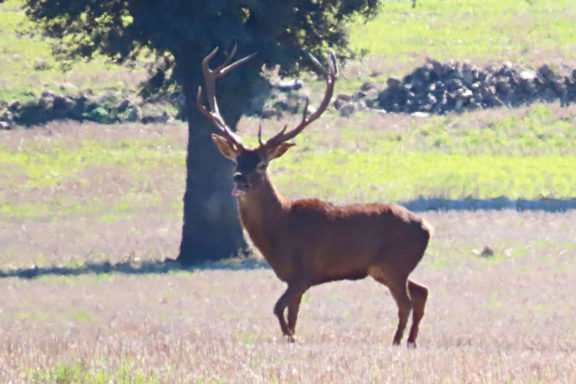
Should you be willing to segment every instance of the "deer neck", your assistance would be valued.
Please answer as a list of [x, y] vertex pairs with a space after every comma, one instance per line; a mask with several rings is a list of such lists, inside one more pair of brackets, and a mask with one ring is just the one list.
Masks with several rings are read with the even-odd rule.
[[254, 244], [269, 262], [273, 253], [272, 246], [275, 242], [275, 238], [284, 231], [282, 229], [284, 215], [290, 203], [290, 201], [281, 196], [266, 175], [260, 185], [254, 187], [244, 195], [239, 197], [238, 202], [241, 221], [249, 234]]

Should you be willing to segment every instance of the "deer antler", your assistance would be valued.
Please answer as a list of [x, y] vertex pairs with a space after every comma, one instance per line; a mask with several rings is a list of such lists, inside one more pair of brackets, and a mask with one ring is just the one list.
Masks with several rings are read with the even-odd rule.
[[308, 109], [309, 101], [307, 98], [306, 100], [301, 121], [295, 128], [287, 132], [286, 131], [288, 127], [287, 125], [277, 134], [268, 140], [263, 145], [260, 139], [261, 133], [259, 128], [259, 138], [261, 146], [274, 147], [297, 136], [306, 127], [318, 118], [325, 111], [328, 106], [333, 94], [335, 83], [338, 77], [338, 69], [336, 56], [331, 49], [328, 62], [328, 68], [323, 67], [315, 57], [311, 54], [309, 54], [310, 58], [315, 65], [324, 75], [326, 79], [327, 86], [321, 103], [317, 110], [308, 117]]
[[223, 63], [214, 69], [209, 68], [209, 62], [219, 50], [218, 46], [202, 60], [202, 70], [204, 78], [208, 103], [211, 110], [208, 110], [202, 101], [202, 87], [198, 87], [197, 100], [197, 104], [202, 114], [214, 123], [217, 129], [230, 143], [238, 148], [244, 148], [240, 138], [229, 128], [220, 114], [215, 91], [215, 85], [216, 79], [224, 76], [229, 72], [255, 56], [256, 53], [249, 55], [230, 64], [229, 64], [235, 54], [238, 46], [235, 44], [232, 50]]

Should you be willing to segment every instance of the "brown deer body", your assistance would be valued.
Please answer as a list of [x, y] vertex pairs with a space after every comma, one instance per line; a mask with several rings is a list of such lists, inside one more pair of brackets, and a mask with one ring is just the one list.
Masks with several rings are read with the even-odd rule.
[[428, 294], [427, 288], [407, 279], [422, 258], [432, 232], [431, 226], [418, 216], [398, 205], [376, 204], [362, 204], [339, 206], [316, 199], [291, 201], [281, 196], [272, 184], [266, 172], [269, 162], [285, 153], [293, 144], [286, 142], [298, 134], [325, 110], [330, 100], [337, 75], [336, 59], [332, 53], [329, 71], [325, 71], [328, 85], [322, 103], [315, 113], [308, 116], [306, 107], [301, 124], [286, 134], [286, 127], [278, 134], [255, 149], [247, 149], [225, 124], [219, 113], [213, 86], [214, 80], [245, 60], [241, 60], [228, 66], [224, 64], [213, 71], [208, 68], [208, 61], [216, 54], [216, 49], [202, 61], [211, 111], [202, 105], [199, 90], [198, 104], [203, 113], [212, 120], [223, 136], [214, 134], [213, 139], [221, 153], [237, 164], [234, 179], [236, 186], [233, 192], [238, 198], [240, 218], [251, 239], [281, 280], [287, 283], [287, 289], [277, 302], [274, 309], [284, 335], [293, 341], [300, 302], [305, 291], [315, 285], [342, 279], [362, 279], [369, 275], [389, 288], [398, 306], [399, 324], [393, 340], [394, 344], [400, 344], [411, 310], [413, 317], [408, 344], [414, 347]]

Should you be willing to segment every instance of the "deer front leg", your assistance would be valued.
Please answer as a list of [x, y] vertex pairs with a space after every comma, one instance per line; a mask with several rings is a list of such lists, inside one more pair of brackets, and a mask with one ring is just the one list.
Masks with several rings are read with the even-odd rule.
[[[305, 292], [308, 287], [306, 284], [298, 283], [289, 283], [287, 288], [283, 295], [278, 300], [274, 307], [274, 313], [278, 319], [283, 335], [288, 336], [288, 340], [291, 342], [295, 342], [294, 336], [295, 328], [299, 307], [303, 293]], [[286, 307], [288, 307], [288, 324], [286, 321], [284, 314]]]
[[293, 300], [289, 302], [288, 307], [288, 327], [292, 334], [293, 335], [295, 334], [295, 330], [299, 311], [300, 304], [303, 296], [304, 292], [301, 292], [303, 293], [293, 298]]

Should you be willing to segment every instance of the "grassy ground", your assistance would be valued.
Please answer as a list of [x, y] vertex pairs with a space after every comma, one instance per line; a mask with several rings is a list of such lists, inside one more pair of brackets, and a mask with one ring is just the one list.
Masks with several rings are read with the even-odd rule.
[[[164, 268], [148, 269], [126, 268], [123, 273], [86, 274], [44, 275], [34, 279], [0, 278], [0, 381], [18, 383], [237, 383], [241, 382], [288, 383], [364, 382], [369, 383], [568, 383], [576, 381], [576, 331], [572, 281], [576, 278], [574, 258], [576, 236], [575, 213], [556, 214], [504, 212], [426, 213], [426, 218], [436, 226], [436, 234], [424, 259], [412, 277], [430, 287], [431, 295], [417, 350], [390, 347], [397, 316], [392, 298], [385, 288], [370, 280], [334, 283], [314, 288], [304, 296], [298, 329], [299, 343], [292, 345], [283, 340], [271, 307], [284, 288], [269, 269], [256, 262], [215, 264], [190, 272]], [[150, 234], [149, 241], [165, 243], [164, 235], [157, 232], [156, 224], [146, 222], [137, 228]], [[479, 254], [486, 245], [493, 248], [496, 256], [485, 258]]]
[[[186, 128], [184, 124], [157, 126], [132, 125], [100, 126], [94, 124], [54, 123], [43, 128], [0, 132], [0, 224], [0, 239], [5, 245], [0, 251], [0, 264], [6, 266], [50, 265], [123, 260], [128, 257], [175, 256], [179, 232], [185, 171]], [[504, 196], [512, 199], [573, 198], [576, 175], [574, 107], [539, 106], [513, 111], [508, 110], [424, 119], [397, 115], [361, 115], [352, 119], [341, 119], [329, 114], [302, 136], [293, 150], [271, 166], [272, 177], [281, 191], [290, 198], [320, 197], [337, 203], [410, 201], [419, 198], [486, 199]], [[161, 244], [147, 240], [149, 235], [140, 233], [138, 221], [153, 223], [168, 238]], [[244, 119], [239, 130], [248, 142], [256, 140], [257, 120]], [[268, 135], [281, 127], [286, 121], [266, 121], [264, 134]], [[162, 253], [166, 242], [172, 242], [171, 252]], [[128, 227], [129, 241], [120, 231]]]
[[[162, 256], [168, 241], [173, 247], [167, 256], [174, 257], [179, 233], [185, 172], [185, 156], [186, 132], [184, 125], [170, 126], [99, 126], [95, 124], [60, 123], [37, 129], [0, 132], [0, 173], [2, 180], [0, 191], [0, 241], [3, 245], [0, 260], [1, 266], [34, 264], [45, 266], [58, 264], [69, 265], [85, 261], [116, 261], [127, 257]], [[150, 233], [142, 233], [138, 224], [155, 227], [166, 241], [149, 241]]]
[[[576, 173], [573, 169], [576, 149], [573, 138], [576, 134], [576, 122], [573, 117], [574, 108], [562, 109], [556, 106], [540, 106], [514, 111], [504, 110], [454, 116], [423, 119], [407, 116], [377, 116], [369, 114], [352, 119], [326, 118], [308, 131], [292, 155], [282, 159], [277, 171], [277, 180], [291, 197], [301, 197], [302, 185], [309, 194], [324, 196], [342, 203], [354, 201], [404, 201], [422, 197], [441, 197], [449, 199], [506, 197], [533, 199], [543, 196], [565, 198], [573, 196]], [[299, 183], [291, 182], [295, 174]]]
[[423, 63], [426, 58], [441, 60], [468, 60], [477, 64], [501, 63], [505, 61], [533, 66], [537, 66], [546, 63], [556, 66], [573, 66], [576, 62], [576, 27], [573, 22], [576, 15], [576, 4], [570, 0], [505, 1], [491, 0], [472, 0], [418, 1], [415, 9], [410, 8], [411, 1], [392, 1], [382, 1], [382, 8], [378, 17], [365, 25], [358, 25], [352, 31], [353, 46], [368, 53], [363, 65], [355, 64], [354, 68], [365, 75], [371, 72], [400, 75]]
[[[280, 337], [271, 309], [283, 287], [257, 255], [250, 262], [227, 261], [184, 272], [165, 260], [176, 256], [180, 234], [186, 133], [183, 125], [155, 126], [128, 125], [108, 127], [60, 123], [37, 129], [1, 132], [0, 249], [0, 381], [19, 383], [124, 383], [351, 382], [430, 383], [573, 382], [575, 369], [576, 307], [572, 301], [576, 245], [575, 213], [514, 212], [510, 211], [424, 213], [437, 233], [413, 278], [429, 286], [431, 298], [417, 351], [389, 347], [396, 320], [394, 302], [383, 287], [372, 281], [334, 283], [313, 289], [306, 296], [302, 305], [298, 344], [292, 346]], [[317, 196], [339, 202], [388, 200], [396, 187], [434, 196], [434, 185], [426, 185], [427, 169], [451, 172], [440, 187], [443, 192], [471, 187], [458, 178], [463, 159], [508, 159], [507, 181], [514, 184], [528, 163], [545, 174], [561, 174], [573, 181], [574, 148], [551, 139], [516, 147], [504, 145], [497, 139], [475, 142], [463, 128], [483, 130], [504, 123], [509, 134], [528, 143], [538, 120], [546, 131], [561, 121], [570, 121], [570, 110], [538, 106], [529, 109], [468, 117], [454, 116], [425, 119], [391, 115], [344, 120], [330, 116], [300, 139], [299, 146], [271, 169], [281, 190], [292, 197]], [[401, 182], [392, 183], [383, 169], [393, 169], [400, 164], [409, 171]], [[534, 171], [527, 185], [536, 190], [556, 188]], [[243, 120], [240, 133], [253, 140], [258, 121]], [[444, 137], [446, 145], [424, 149], [433, 136]], [[496, 172], [493, 167], [477, 167], [480, 176], [490, 179]], [[475, 189], [485, 194], [495, 183], [483, 184], [478, 177]], [[494, 250], [494, 257], [481, 257], [484, 246]], [[268, 122], [266, 135], [282, 123]], [[542, 160], [558, 157], [556, 168]], [[436, 165], [441, 158], [449, 159], [444, 168]], [[365, 170], [364, 163], [378, 162], [377, 166]], [[572, 138], [573, 130], [563, 129], [562, 134]], [[429, 157], [429, 164], [417, 159]]]
[[89, 63], [81, 62], [75, 63], [70, 70], [63, 73], [61, 65], [52, 57], [50, 40], [46, 40], [39, 37], [32, 38], [23, 32], [30, 26], [22, 9], [23, 1], [19, 0], [7, 0], [0, 4], [0, 101], [8, 102], [14, 99], [18, 99], [22, 102], [39, 97], [43, 90], [47, 89], [59, 92], [63, 90], [72, 93], [76, 90], [92, 89], [98, 91], [105, 89], [112, 89], [129, 92], [134, 92], [140, 82], [146, 78], [146, 70], [141, 63], [133, 69], [124, 68], [109, 64], [102, 58], [98, 58]]

